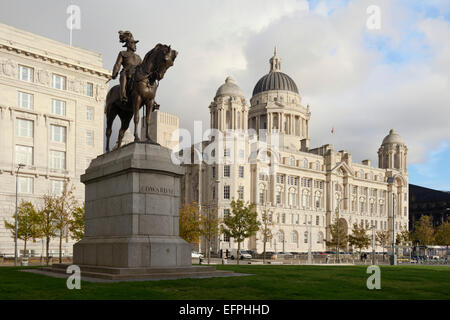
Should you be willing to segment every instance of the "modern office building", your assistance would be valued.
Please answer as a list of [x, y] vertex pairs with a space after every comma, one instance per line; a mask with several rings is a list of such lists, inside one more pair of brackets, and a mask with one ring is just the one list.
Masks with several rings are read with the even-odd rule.
[[423, 187], [412, 184], [409, 184], [409, 217], [410, 229], [413, 230], [416, 222], [424, 215], [430, 216], [433, 227], [437, 227], [444, 222], [449, 221], [450, 213], [450, 193]]
[[[92, 159], [103, 152], [104, 116], [104, 101], [108, 87], [106, 83], [112, 72], [103, 68], [101, 54], [61, 43], [35, 34], [0, 24], [0, 192], [0, 254], [14, 254], [14, 242], [10, 232], [5, 229], [3, 220], [13, 221], [16, 199], [16, 180], [18, 184], [18, 200], [32, 201], [36, 206], [42, 205], [42, 196], [47, 193], [60, 193], [67, 182], [76, 188], [76, 196], [81, 204], [84, 200], [84, 187], [79, 178]], [[35, 243], [29, 243], [28, 247], [36, 256], [41, 254], [44, 244], [40, 239]], [[64, 254], [71, 255], [73, 242], [68, 237], [63, 245]], [[50, 246], [53, 255], [58, 254], [58, 244], [55, 239]], [[26, 166], [18, 170], [18, 163]], [[22, 242], [18, 241], [18, 248], [22, 249]]]

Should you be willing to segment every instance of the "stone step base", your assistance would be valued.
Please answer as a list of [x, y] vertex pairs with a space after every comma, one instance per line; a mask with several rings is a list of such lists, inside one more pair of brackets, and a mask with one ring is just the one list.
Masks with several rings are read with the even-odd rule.
[[[192, 278], [228, 276], [234, 275], [232, 271], [228, 271], [216, 270], [215, 267], [209, 266], [202, 266], [166, 268], [116, 268], [100, 266], [79, 266], [80, 268], [82, 277], [91, 278], [95, 278], [107, 280], [132, 280], [145, 279], [154, 280]], [[43, 268], [40, 270], [53, 272], [62, 274], [66, 274], [66, 270], [69, 265], [67, 264], [55, 264], [51, 267]]]

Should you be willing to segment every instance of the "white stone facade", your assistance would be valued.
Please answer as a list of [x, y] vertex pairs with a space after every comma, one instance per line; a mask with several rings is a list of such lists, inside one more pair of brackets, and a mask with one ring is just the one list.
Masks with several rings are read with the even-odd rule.
[[[186, 174], [182, 183], [183, 201], [190, 203], [194, 201], [199, 203], [202, 211], [216, 208], [220, 219], [229, 210], [233, 198], [255, 203], [260, 221], [263, 213], [267, 213], [274, 224], [271, 229], [274, 236], [265, 249], [276, 252], [308, 252], [311, 234], [311, 251], [327, 251], [325, 240], [330, 238], [329, 226], [336, 221], [337, 213], [350, 234], [354, 223], [363, 223], [367, 227], [374, 226], [376, 230], [392, 230], [393, 196], [395, 200], [395, 227], [397, 233], [408, 227], [408, 193], [407, 148], [398, 135], [392, 130], [384, 140], [378, 152], [380, 160], [378, 167], [373, 167], [368, 159], [360, 163], [353, 163], [351, 154], [345, 150], [337, 151], [329, 144], [316, 148], [309, 148], [309, 123], [311, 114], [309, 106], [303, 106], [295, 84], [287, 75], [281, 73], [281, 60], [276, 54], [270, 61], [272, 71], [260, 80], [256, 86], [249, 105], [235, 82], [230, 76], [218, 90], [210, 107], [211, 127], [224, 134], [223, 144], [215, 144], [216, 162], [210, 161], [212, 140], [202, 142], [203, 161], [194, 162], [194, 158], [199, 159], [199, 145], [193, 146], [191, 164], [185, 164]], [[244, 241], [242, 249], [264, 251], [260, 233]], [[221, 249], [237, 249], [237, 244], [231, 239], [224, 239], [223, 235], [214, 241], [212, 250], [217, 252]], [[277, 166], [267, 164], [260, 156], [265, 148], [277, 162]], [[252, 128], [258, 135], [258, 143], [252, 142]], [[242, 136], [243, 143], [230, 143]], [[200, 250], [205, 251], [203, 243]]]
[[[91, 160], [103, 152], [104, 116], [104, 102], [108, 87], [106, 83], [111, 73], [103, 67], [101, 54], [74, 47], [2, 24], [0, 24], [0, 151], [0, 254], [14, 254], [14, 242], [9, 231], [5, 229], [3, 219], [11, 221], [15, 211], [15, 194], [17, 163], [25, 163], [26, 167], [19, 171], [19, 201], [24, 200], [31, 201], [37, 206], [41, 205], [42, 196], [49, 192], [58, 192], [66, 181], [76, 186], [76, 196], [81, 204], [84, 199], [84, 185], [80, 183], [80, 178]], [[39, 240], [35, 243], [29, 243], [28, 248], [35, 251], [35, 255], [40, 255], [45, 244]], [[73, 242], [70, 238], [63, 242], [64, 254], [71, 255]], [[51, 242], [50, 249], [55, 256], [59, 247], [56, 239]], [[22, 241], [18, 241], [18, 250], [23, 248]]]
[[[158, 143], [162, 146], [168, 148], [172, 150], [178, 145], [179, 141], [178, 136], [172, 140], [172, 136], [179, 128], [179, 118], [175, 115], [157, 110], [153, 112], [151, 116], [150, 123], [150, 138], [154, 141]], [[143, 117], [141, 120], [141, 137], [145, 137], [145, 120]]]

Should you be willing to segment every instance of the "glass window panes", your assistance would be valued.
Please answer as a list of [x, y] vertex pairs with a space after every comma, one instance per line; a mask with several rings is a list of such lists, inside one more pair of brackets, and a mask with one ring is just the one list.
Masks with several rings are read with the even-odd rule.
[[244, 198], [244, 188], [243, 186], [239, 186], [238, 190], [238, 194], [239, 200], [243, 200]]
[[92, 130], [88, 130], [87, 132], [86, 130], [86, 144], [90, 146], [93, 146], [93, 136], [94, 134]]
[[87, 107], [86, 110], [86, 120], [93, 120], [94, 116], [94, 109], [91, 107]]
[[66, 114], [66, 105], [65, 101], [58, 100], [56, 99], [52, 99], [52, 113], [56, 115], [60, 115], [65, 116]]
[[50, 151], [50, 168], [54, 169], [58, 169], [61, 170], [66, 168], [66, 155], [64, 151], [57, 151], [54, 150]]
[[24, 194], [32, 194], [33, 192], [33, 178], [31, 177], [18, 177], [17, 181], [18, 185], [18, 192]]
[[33, 70], [32, 68], [21, 65], [19, 65], [18, 68], [18, 79], [21, 80], [31, 82], [33, 82]]
[[55, 142], [64, 143], [66, 142], [66, 127], [56, 125], [52, 125], [50, 126], [51, 134], [51, 141]]
[[17, 145], [15, 146], [16, 156], [16, 164], [20, 164], [31, 165], [33, 164], [33, 147]]
[[21, 137], [33, 137], [33, 122], [32, 120], [20, 119], [16, 119], [16, 136]]
[[229, 165], [225, 165], [224, 168], [224, 177], [230, 177], [230, 167]]
[[64, 181], [60, 180], [51, 180], [51, 193], [54, 195], [61, 195], [64, 189]]
[[88, 82], [87, 84], [86, 91], [87, 96], [88, 96], [92, 97], [93, 95], [93, 84]]
[[52, 77], [52, 82], [53, 88], [61, 90], [65, 90], [66, 88], [66, 78], [62, 76], [55, 74], [53, 74]]
[[228, 185], [229, 186], [224, 186], [224, 199], [230, 199], [230, 186]]
[[244, 178], [244, 168], [243, 166], [239, 166], [239, 178]]
[[18, 106], [21, 108], [30, 109], [28, 110], [33, 110], [34, 100], [34, 99], [33, 95], [28, 93], [22, 92], [18, 92]]

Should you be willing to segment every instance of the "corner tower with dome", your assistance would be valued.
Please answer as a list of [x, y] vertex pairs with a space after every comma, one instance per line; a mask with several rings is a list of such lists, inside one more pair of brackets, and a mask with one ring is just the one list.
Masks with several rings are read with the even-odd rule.
[[[317, 252], [334, 250], [326, 246], [326, 240], [331, 240], [330, 226], [338, 220], [340, 224], [350, 235], [354, 224], [363, 225], [370, 235], [373, 230], [392, 234], [393, 229], [398, 233], [408, 228], [408, 189], [407, 148], [400, 135], [392, 129], [382, 142], [378, 152], [378, 167], [372, 166], [370, 159], [359, 163], [353, 162], [351, 153], [345, 150], [335, 150], [331, 144], [310, 148], [309, 128], [311, 116], [310, 106], [304, 106], [296, 82], [281, 70], [282, 62], [275, 49], [274, 55], [269, 59], [270, 71], [257, 81], [248, 103], [237, 81], [229, 75], [219, 87], [210, 105], [210, 127], [221, 134], [221, 143], [217, 144], [217, 134], [191, 148], [192, 158], [203, 159], [194, 163], [185, 163], [186, 172], [181, 189], [183, 201], [187, 203], [198, 203], [201, 212], [215, 212], [220, 219], [231, 212], [231, 200], [236, 199], [254, 203], [260, 220], [266, 214], [273, 225], [271, 229], [273, 237], [266, 245], [266, 251], [304, 253], [309, 250]], [[210, 246], [212, 251], [218, 254], [232, 253], [238, 244], [233, 240], [217, 234]], [[261, 253], [263, 249], [260, 232], [242, 243], [241, 248]], [[204, 253], [209, 245], [203, 239], [198, 249]], [[346, 244], [341, 244], [341, 250], [347, 252], [353, 250]], [[388, 250], [377, 245], [376, 251]], [[270, 162], [264, 155], [270, 153]]]

